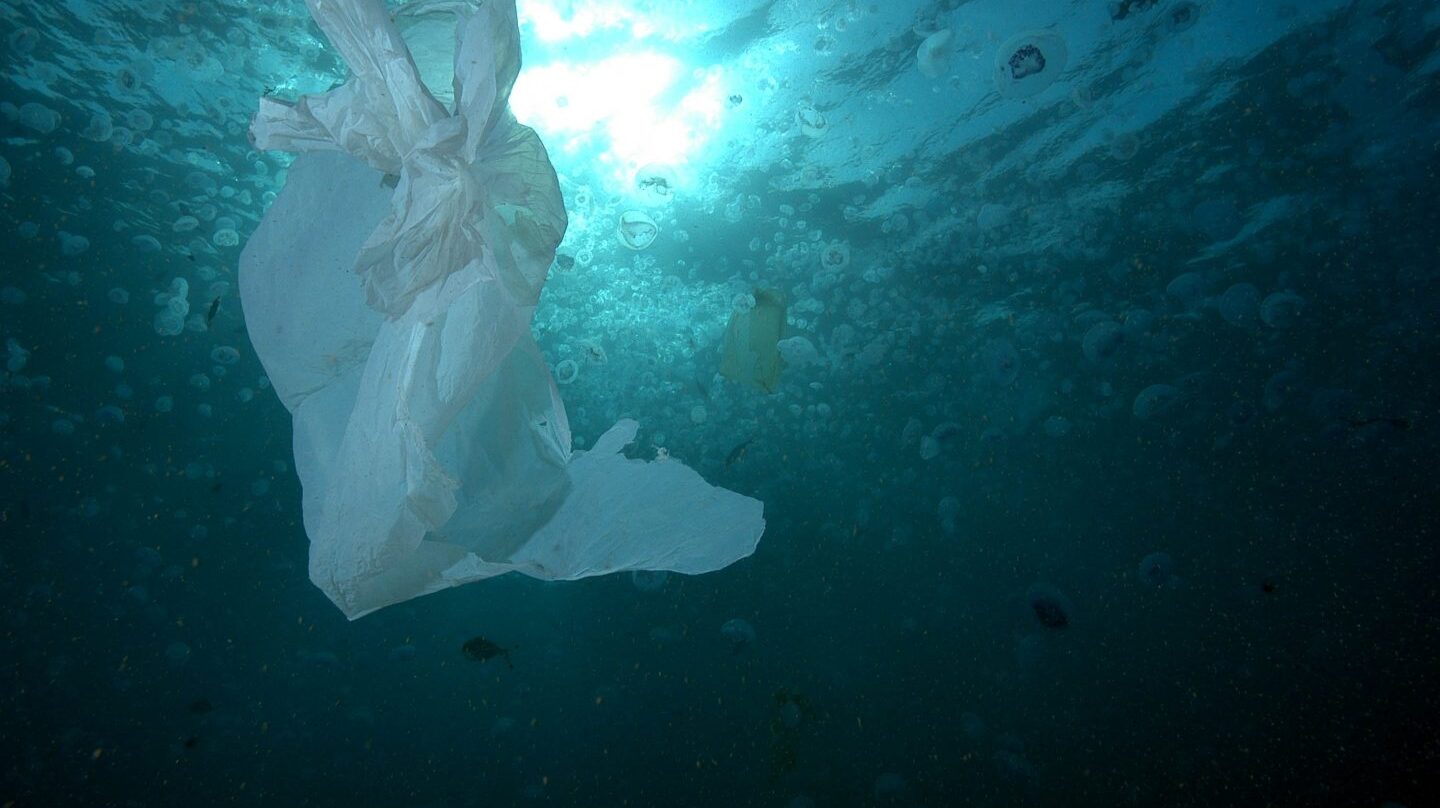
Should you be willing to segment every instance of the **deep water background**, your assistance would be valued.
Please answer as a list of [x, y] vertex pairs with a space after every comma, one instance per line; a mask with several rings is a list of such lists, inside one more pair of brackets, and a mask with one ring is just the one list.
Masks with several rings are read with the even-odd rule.
[[[285, 156], [250, 153], [243, 127], [260, 92], [323, 89], [344, 73], [295, 3], [4, 3], [0, 149], [12, 172], [0, 188], [0, 333], [7, 343], [0, 399], [0, 805], [179, 805], [1084, 806], [1429, 805], [1440, 791], [1437, 422], [1440, 406], [1439, 11], [1434, 3], [1199, 4], [1195, 29], [1167, 29], [1164, 2], [1115, 21], [1101, 4], [856, 4], [850, 3], [622, 4], [633, 16], [701, 20], [712, 28], [664, 41], [696, 65], [725, 65], [725, 88], [747, 98], [690, 162], [655, 247], [637, 255], [614, 243], [614, 213], [633, 206], [603, 155], [620, 137], [545, 130], [573, 217], [563, 254], [588, 259], [552, 271], [535, 328], [552, 363], [605, 351], [562, 390], [577, 436], [592, 439], [623, 414], [644, 424], [637, 455], [663, 446], [717, 484], [764, 499], [768, 528], [755, 556], [711, 576], [542, 583], [511, 575], [403, 603], [349, 624], [308, 580], [288, 415], [264, 384], [233, 287], [237, 249], [212, 236], [226, 216], [244, 241], [283, 178]], [[822, 361], [789, 369], [773, 397], [716, 377], [731, 299], [761, 285], [788, 293], [792, 331], [813, 340]], [[1005, 104], [987, 74], [997, 44], [1016, 31], [1049, 26], [1069, 34], [1070, 70], [1037, 102]], [[917, 33], [948, 26], [964, 33], [951, 80], [915, 90]], [[1295, 318], [1224, 309], [1224, 292], [1241, 283], [1304, 300]], [[192, 326], [172, 337], [156, 334], [154, 296], [187, 277]], [[102, 106], [119, 126], [136, 107], [153, 112], [153, 128], [94, 140], [81, 135]], [[1057, 590], [1070, 606], [1065, 628], [1042, 626], [1026, 597], [1037, 584]], [[836, 129], [818, 143], [795, 130], [796, 104], [825, 109]], [[479, 634], [511, 649], [510, 662], [468, 660], [460, 646]], [[526, 46], [543, 65], [563, 51], [526, 18]], [[1156, 587], [1138, 568], [1155, 551], [1172, 557], [1175, 576]], [[1102, 322], [1125, 334], [1104, 356], [1085, 338]], [[21, 119], [27, 102], [60, 114], [50, 132]], [[1156, 383], [1174, 399], [1152, 415], [1134, 402]], [[755, 641], [736, 645], [720, 631], [734, 617], [753, 625]], [[849, 267], [821, 267], [818, 244], [848, 247]], [[61, 232], [88, 237], [88, 250], [66, 255]], [[765, 66], [799, 50], [799, 67]]]

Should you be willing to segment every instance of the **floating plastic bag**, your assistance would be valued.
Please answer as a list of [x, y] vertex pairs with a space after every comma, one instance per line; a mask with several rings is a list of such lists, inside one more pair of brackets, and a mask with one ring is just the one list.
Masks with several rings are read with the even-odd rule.
[[556, 176], [538, 136], [511, 116], [507, 99], [520, 65], [515, 0], [425, 0], [403, 7], [455, 19], [454, 109], [445, 108], [425, 86], [405, 41], [380, 0], [307, 0], [312, 16], [352, 69], [352, 78], [341, 87], [291, 104], [265, 97], [251, 128], [257, 147], [300, 152], [282, 191], [242, 253], [240, 283], [248, 331], [276, 391], [293, 416], [296, 469], [301, 480], [312, 580], [352, 619], [389, 604], [514, 570], [549, 581], [631, 570], [714, 571], [752, 553], [764, 528], [761, 502], [709, 485], [681, 463], [628, 460], [620, 452], [636, 435], [635, 421], [621, 421], [598, 439], [590, 452], [573, 452], [565, 409], [529, 328], [542, 286], [567, 223]]

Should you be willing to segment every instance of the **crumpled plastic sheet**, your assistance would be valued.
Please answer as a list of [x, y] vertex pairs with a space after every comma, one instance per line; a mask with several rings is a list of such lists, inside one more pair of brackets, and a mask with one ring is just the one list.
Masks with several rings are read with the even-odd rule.
[[573, 452], [564, 406], [529, 328], [539, 295], [567, 222], [556, 175], [538, 136], [511, 116], [507, 101], [521, 62], [515, 0], [424, 0], [456, 15], [454, 110], [445, 108], [424, 86], [407, 45], [380, 0], [306, 0], [313, 17], [350, 67], [353, 76], [339, 88], [290, 103], [265, 97], [250, 130], [257, 148], [299, 152], [285, 186], [241, 254], [240, 287], [249, 335], [276, 391], [293, 416], [295, 465], [303, 487], [304, 524], [311, 541], [310, 577], [350, 619], [429, 592], [513, 571], [552, 581], [638, 569], [703, 574], [752, 554], [765, 527], [762, 503], [711, 485], [676, 460], [645, 462], [622, 456], [639, 425], [624, 419], [600, 437], [589, 452]]

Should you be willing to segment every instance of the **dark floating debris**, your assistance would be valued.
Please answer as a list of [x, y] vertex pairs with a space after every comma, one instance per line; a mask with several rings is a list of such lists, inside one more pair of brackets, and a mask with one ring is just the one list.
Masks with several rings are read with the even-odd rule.
[[473, 661], [484, 662], [496, 657], [503, 657], [507, 667], [513, 669], [513, 665], [510, 659], [510, 651], [483, 637], [478, 636], [466, 641], [462, 647], [463, 653]]
[[1069, 626], [1074, 606], [1065, 595], [1049, 584], [1038, 583], [1033, 585], [1027, 590], [1026, 597], [1029, 606], [1038, 622], [1043, 626], [1050, 629], [1061, 629]]
[[1125, 19], [1133, 12], [1149, 10], [1157, 4], [1157, 0], [1119, 0], [1119, 2], [1113, 2], [1109, 4], [1109, 10], [1112, 20], [1117, 21]]

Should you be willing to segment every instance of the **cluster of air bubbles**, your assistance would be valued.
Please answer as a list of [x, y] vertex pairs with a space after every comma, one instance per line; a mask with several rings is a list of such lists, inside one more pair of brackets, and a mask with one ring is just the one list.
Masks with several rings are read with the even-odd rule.
[[659, 164], [647, 164], [638, 170], [635, 177], [635, 189], [641, 201], [653, 205], [669, 204], [674, 199], [678, 184], [678, 179], [674, 170], [668, 166]]
[[155, 294], [154, 302], [159, 308], [153, 319], [153, 327], [156, 333], [162, 336], [174, 336], [183, 332], [190, 309], [188, 300], [189, 284], [184, 278], [173, 278], [167, 291]]
[[73, 234], [62, 230], [57, 232], [61, 255], [68, 257], [76, 257], [88, 251], [90, 247], [90, 242], [88, 238], [82, 235]]
[[822, 137], [828, 130], [829, 124], [826, 116], [813, 105], [807, 103], [799, 106], [796, 111], [795, 116], [796, 121], [804, 135], [814, 138]]
[[1052, 31], [1029, 31], [1014, 36], [1004, 42], [997, 51], [995, 67], [995, 84], [1002, 96], [1009, 99], [1021, 99], [1036, 96], [1056, 82], [1068, 62], [1068, 48], [1064, 37]]
[[557, 363], [554, 369], [554, 378], [557, 383], [563, 385], [568, 385], [573, 383], [578, 379], [579, 373], [579, 365], [574, 359], [566, 358]]
[[917, 66], [921, 73], [929, 78], [936, 79], [945, 76], [950, 70], [951, 59], [954, 51], [955, 36], [953, 31], [947, 28], [932, 33], [923, 40], [917, 51]]
[[644, 250], [654, 242], [659, 232], [658, 226], [652, 217], [640, 210], [627, 210], [620, 215], [617, 230], [617, 234], [622, 244], [629, 249], [637, 251]]

